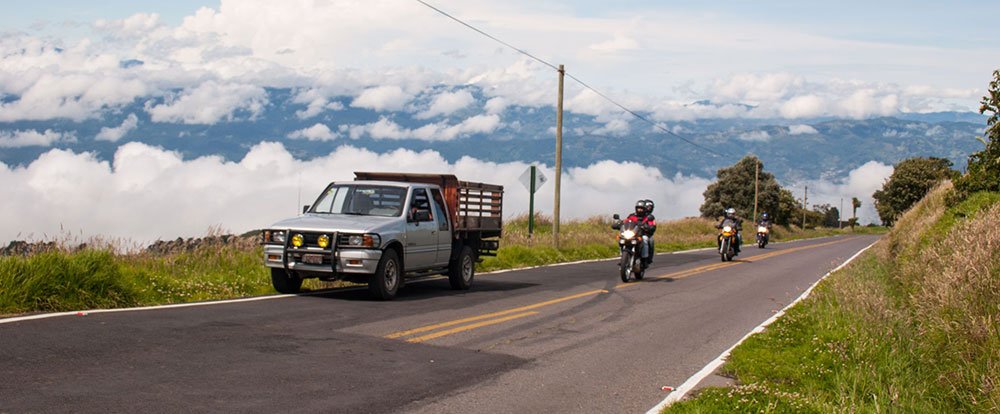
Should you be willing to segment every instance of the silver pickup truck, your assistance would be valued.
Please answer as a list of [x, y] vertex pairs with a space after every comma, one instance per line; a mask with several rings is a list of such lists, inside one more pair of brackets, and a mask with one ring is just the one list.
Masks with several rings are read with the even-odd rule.
[[340, 279], [367, 284], [375, 298], [386, 300], [395, 297], [405, 278], [441, 274], [447, 275], [453, 289], [469, 289], [473, 281], [476, 264], [482, 256], [496, 255], [502, 226], [502, 186], [457, 180], [453, 175], [355, 172], [355, 181], [330, 183], [312, 205], [303, 206], [303, 215], [278, 222], [263, 231], [264, 264], [271, 269], [272, 285], [280, 293], [299, 292], [304, 278]]

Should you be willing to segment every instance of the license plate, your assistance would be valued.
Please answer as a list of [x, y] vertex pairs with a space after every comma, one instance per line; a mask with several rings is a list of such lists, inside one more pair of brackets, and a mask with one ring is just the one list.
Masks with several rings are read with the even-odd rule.
[[318, 265], [323, 263], [323, 256], [318, 254], [304, 254], [302, 257], [303, 262], [307, 264], [314, 264]]

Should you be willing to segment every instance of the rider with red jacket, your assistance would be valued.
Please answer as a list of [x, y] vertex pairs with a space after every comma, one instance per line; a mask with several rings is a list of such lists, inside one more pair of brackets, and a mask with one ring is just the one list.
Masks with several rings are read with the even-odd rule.
[[624, 221], [626, 223], [631, 222], [638, 223], [643, 231], [643, 244], [641, 253], [644, 266], [648, 266], [652, 261], [655, 244], [652, 238], [656, 230], [656, 226], [655, 217], [651, 214], [655, 204], [650, 200], [646, 199], [637, 201], [635, 205], [635, 213], [629, 215]]

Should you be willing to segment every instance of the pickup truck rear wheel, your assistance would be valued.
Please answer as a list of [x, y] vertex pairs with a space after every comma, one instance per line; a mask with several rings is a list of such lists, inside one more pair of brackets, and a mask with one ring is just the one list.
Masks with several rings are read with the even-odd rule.
[[297, 293], [300, 291], [303, 279], [293, 275], [283, 269], [275, 268], [271, 268], [271, 274], [272, 284], [276, 291], [285, 294], [292, 294]]
[[370, 278], [368, 285], [369, 290], [376, 299], [383, 300], [389, 300], [395, 297], [402, 279], [402, 271], [398, 254], [395, 250], [390, 248], [383, 253], [378, 265], [376, 271]]
[[475, 259], [472, 250], [469, 246], [463, 246], [457, 258], [450, 264], [449, 275], [449, 281], [452, 288], [456, 290], [466, 290], [470, 288], [473, 281], [475, 270]]

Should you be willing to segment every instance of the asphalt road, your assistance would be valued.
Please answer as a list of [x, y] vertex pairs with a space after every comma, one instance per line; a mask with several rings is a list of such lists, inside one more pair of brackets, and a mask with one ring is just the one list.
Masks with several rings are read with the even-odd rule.
[[667, 396], [660, 386], [680, 384], [762, 322], [796, 298], [816, 280], [876, 239], [870, 235], [774, 244], [763, 250], [748, 246], [735, 263], [723, 264], [712, 250], [658, 256], [643, 283], [620, 284], [615, 260], [479, 275], [471, 292], [450, 291], [446, 279], [409, 283], [394, 302], [372, 302], [365, 290], [331, 291], [318, 294], [206, 306], [67, 316], [0, 324], [0, 412], [340, 412], [363, 413], [400, 412], [452, 413], [595, 412], [644, 412]]

